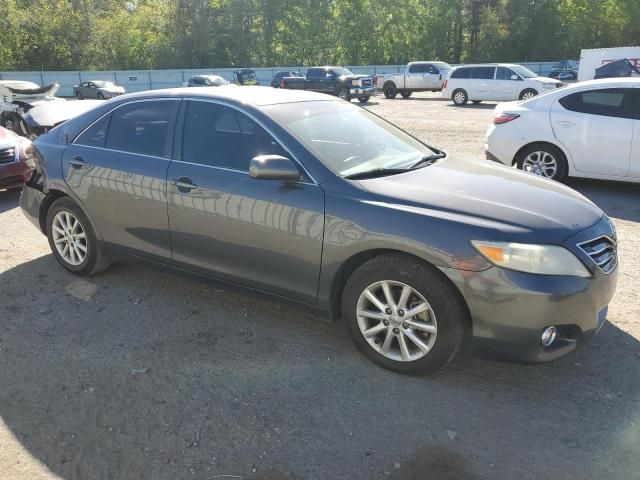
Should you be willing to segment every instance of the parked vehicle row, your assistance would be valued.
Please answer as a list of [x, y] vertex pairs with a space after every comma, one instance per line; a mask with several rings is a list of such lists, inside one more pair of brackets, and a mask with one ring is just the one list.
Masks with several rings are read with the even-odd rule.
[[494, 123], [487, 132], [485, 149], [487, 158], [555, 180], [561, 181], [567, 176], [640, 182], [640, 78], [621, 78], [588, 81], [572, 85], [524, 102], [510, 102], [498, 104], [494, 113]]
[[570, 352], [602, 327], [617, 280], [616, 232], [607, 216], [591, 202], [565, 185], [492, 163], [460, 160], [418, 140], [366, 110], [318, 93], [259, 88], [189, 88], [135, 93], [105, 102], [36, 139], [26, 153], [37, 165], [21, 196], [21, 206], [28, 219], [47, 236], [53, 254], [62, 267], [77, 275], [91, 275], [104, 269], [115, 259], [143, 259], [291, 299], [343, 319], [358, 349], [379, 365], [403, 373], [429, 373], [444, 366], [470, 345], [513, 359], [534, 362], [549, 361]]

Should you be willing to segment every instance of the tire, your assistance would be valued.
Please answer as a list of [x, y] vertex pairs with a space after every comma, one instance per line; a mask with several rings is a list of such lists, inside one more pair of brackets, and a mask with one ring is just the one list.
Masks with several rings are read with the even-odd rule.
[[519, 96], [519, 100], [526, 100], [534, 97], [538, 95], [538, 92], [534, 89], [529, 88], [522, 91]]
[[475, 100], [471, 102], [475, 105], [482, 103], [481, 102], [480, 100], [479, 100]]
[[83, 100], [83, 97], [80, 91], [78, 91], [77, 90], [76, 95], [77, 100]]
[[[64, 197], [54, 201], [47, 212], [46, 225], [46, 232], [50, 247], [55, 258], [65, 269], [77, 275], [88, 276], [101, 272], [110, 265], [110, 261], [101, 251], [91, 224], [86, 216], [72, 199]], [[68, 247], [69, 242], [65, 240], [60, 241], [60, 227], [64, 225], [58, 222], [58, 215], [66, 217], [65, 223], [74, 225], [73, 221], [66, 223], [66, 219], [74, 219], [79, 222], [80, 228], [73, 231], [84, 233], [84, 258], [80, 261], [79, 254], [67, 253], [67, 257], [75, 258], [78, 263], [74, 264], [64, 257], [55, 245], [57, 241], [62, 248], [67, 243], [68, 253], [73, 249]], [[77, 247], [72, 251], [82, 253], [82, 247]], [[77, 237], [75, 244], [83, 244], [82, 239]]]
[[398, 92], [397, 91], [395, 84], [391, 83], [384, 85], [383, 91], [384, 95], [387, 99], [392, 99], [396, 97]]
[[[515, 162], [518, 169], [560, 182], [566, 178], [568, 170], [567, 162], [563, 152], [555, 146], [548, 144], [531, 144], [516, 154]], [[551, 158], [555, 164], [555, 171], [551, 175]], [[544, 165], [550, 165], [547, 169]]]
[[369, 101], [370, 97], [371, 96], [365, 96], [363, 97], [359, 97], [358, 100], [361, 103], [365, 103]]
[[456, 106], [462, 106], [468, 103], [468, 95], [466, 91], [462, 89], [457, 89], [455, 90], [454, 90], [451, 97], [453, 102]]
[[[342, 301], [342, 315], [351, 336], [358, 349], [369, 359], [382, 367], [404, 374], [423, 374], [432, 373], [446, 366], [460, 351], [469, 332], [470, 324], [466, 307], [458, 291], [434, 268], [401, 254], [391, 254], [376, 257], [363, 264], [349, 278], [345, 286]], [[404, 316], [399, 305], [391, 317], [374, 305], [365, 295], [366, 290], [377, 292], [376, 298], [384, 298], [383, 282], [388, 283], [395, 304], [401, 301], [401, 293], [406, 286], [411, 287], [411, 293], [405, 303], [406, 308], [424, 307], [429, 309], [412, 317]], [[386, 320], [380, 318], [372, 319], [356, 313], [360, 311], [374, 312], [384, 316]], [[363, 331], [378, 327], [378, 333], [365, 338]], [[426, 353], [411, 340], [410, 336], [421, 341]], [[402, 353], [401, 338], [407, 346], [406, 355]], [[421, 325], [420, 329], [409, 326], [406, 321]], [[426, 333], [425, 328], [432, 328], [432, 333]], [[381, 307], [389, 303], [383, 301]]]
[[101, 92], [97, 92], [97, 99], [104, 100], [104, 98], [105, 98], [103, 93]]
[[351, 101], [351, 95], [348, 88], [341, 88], [338, 93], [338, 97], [349, 102]]
[[1, 126], [15, 133], [19, 133], [20, 119], [17, 113], [13, 112], [6, 112], [2, 118]]
[[411, 91], [402, 91], [401, 94], [402, 98], [406, 99], [410, 97], [411, 97], [412, 93]]

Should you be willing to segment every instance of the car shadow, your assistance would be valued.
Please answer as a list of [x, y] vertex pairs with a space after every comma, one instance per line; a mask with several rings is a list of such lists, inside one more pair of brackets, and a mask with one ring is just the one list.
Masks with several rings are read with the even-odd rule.
[[[245, 295], [171, 273], [119, 263], [96, 277], [78, 278], [64, 271], [49, 254], [3, 272], [0, 283], [0, 440], [9, 432], [13, 443], [3, 444], [3, 457], [24, 459], [25, 451], [62, 479], [111, 478], [241, 478], [250, 479], [339, 478], [393, 478], [399, 480], [426, 478], [423, 472], [439, 472], [434, 478], [530, 478], [528, 472], [536, 472], [536, 478], [632, 478], [638, 471], [640, 400], [640, 346], [637, 339], [607, 322], [598, 336], [581, 350], [552, 364], [525, 366], [463, 357], [434, 377], [406, 377], [378, 368], [357, 353], [342, 324], [321, 320], [301, 308], [256, 295]], [[3, 475], [16, 477], [22, 465], [4, 462]]]
[[13, 209], [19, 205], [20, 191], [0, 190], [0, 213]]
[[484, 110], [495, 109], [497, 103], [485, 103], [485, 102], [477, 104], [472, 104], [474, 103], [470, 102], [464, 105], [456, 105], [452, 103], [446, 106], [450, 108], [465, 109], [473, 109]]
[[583, 194], [596, 204], [610, 216], [619, 219], [636, 222], [640, 222], [640, 184], [623, 182], [596, 180], [576, 178], [568, 178], [565, 183], [569, 186]]

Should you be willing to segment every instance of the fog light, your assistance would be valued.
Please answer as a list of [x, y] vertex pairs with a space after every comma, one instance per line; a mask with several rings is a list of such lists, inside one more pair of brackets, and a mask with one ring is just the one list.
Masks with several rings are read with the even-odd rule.
[[555, 326], [551, 326], [546, 328], [543, 332], [541, 336], [541, 342], [544, 347], [548, 347], [549, 346], [555, 341], [557, 333], [557, 330]]

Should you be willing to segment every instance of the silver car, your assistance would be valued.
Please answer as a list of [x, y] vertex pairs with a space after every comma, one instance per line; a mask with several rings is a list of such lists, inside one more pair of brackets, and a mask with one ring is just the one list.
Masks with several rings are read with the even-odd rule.
[[87, 98], [88, 99], [108, 99], [125, 93], [125, 89], [121, 86], [117, 85], [110, 81], [93, 80], [91, 81], [87, 81], [73, 87], [73, 94], [80, 100]]

